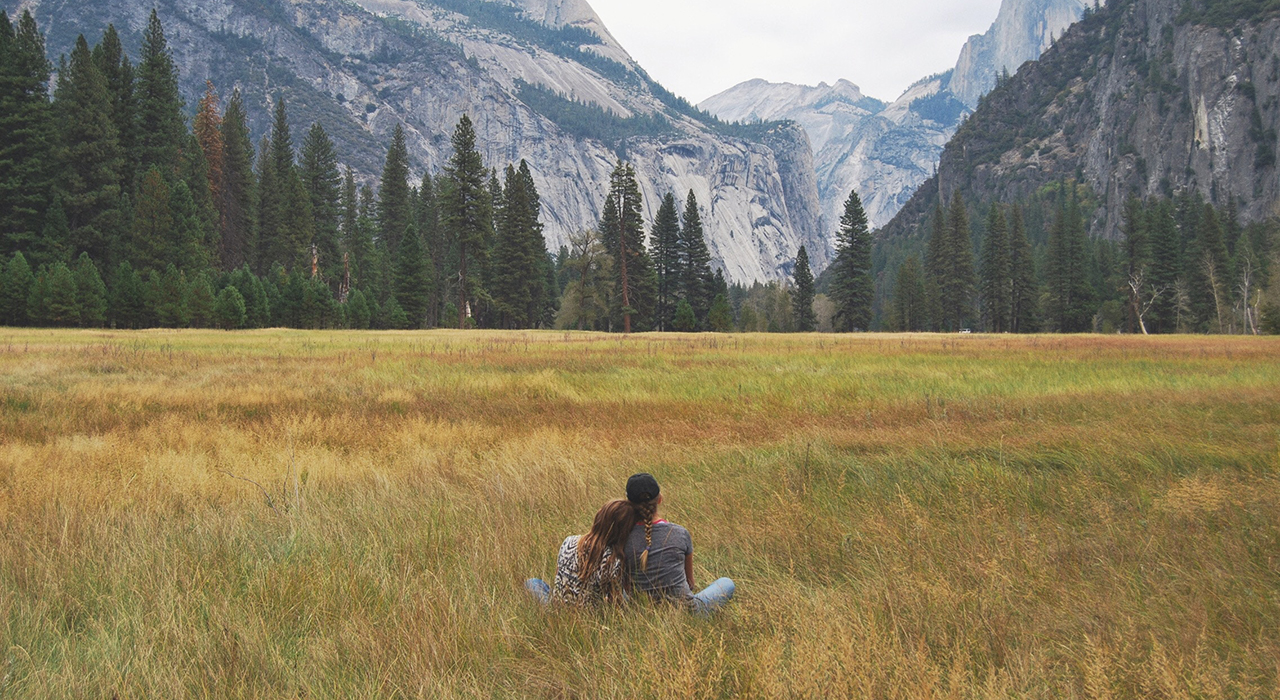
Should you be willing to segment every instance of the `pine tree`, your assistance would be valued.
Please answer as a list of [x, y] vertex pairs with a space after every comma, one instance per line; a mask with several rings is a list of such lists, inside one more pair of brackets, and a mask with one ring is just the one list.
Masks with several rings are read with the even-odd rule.
[[144, 273], [162, 268], [174, 258], [173, 240], [174, 236], [173, 193], [159, 169], [153, 166], [141, 180], [134, 212], [132, 225], [127, 245], [127, 259], [137, 264], [138, 270]]
[[891, 306], [890, 317], [891, 326], [897, 331], [906, 332], [916, 332], [928, 329], [928, 315], [929, 305], [925, 287], [924, 273], [917, 256], [909, 256], [898, 268], [894, 294]]
[[411, 225], [404, 233], [395, 262], [396, 299], [407, 317], [409, 328], [421, 328], [425, 326], [431, 293], [429, 263], [425, 255], [415, 227]]
[[144, 173], [155, 166], [168, 178], [176, 177], [180, 171], [182, 147], [188, 138], [183, 114], [184, 104], [179, 92], [177, 71], [169, 51], [161, 22], [153, 8], [145, 33], [137, 74], [137, 153], [139, 170]]
[[734, 323], [734, 315], [733, 308], [729, 302], [725, 293], [717, 293], [708, 316], [709, 329], [713, 332], [720, 333], [728, 333], [733, 331]]
[[942, 291], [950, 270], [950, 237], [948, 233], [946, 212], [943, 207], [943, 201], [940, 197], [935, 204], [930, 237], [928, 241], [925, 259], [925, 284], [928, 306], [926, 316], [930, 321], [930, 328], [937, 330], [944, 330]]
[[958, 191], [953, 197], [947, 219], [946, 244], [947, 257], [943, 262], [945, 273], [939, 288], [940, 308], [943, 330], [956, 331], [964, 329], [971, 319], [973, 311], [973, 296], [975, 285], [975, 270], [972, 240], [966, 205]]
[[1048, 317], [1055, 331], [1062, 333], [1078, 333], [1090, 330], [1093, 316], [1092, 299], [1093, 295], [1088, 280], [1086, 267], [1087, 253], [1087, 241], [1077, 202], [1072, 195], [1069, 202], [1060, 200], [1054, 223], [1050, 233], [1048, 254], [1046, 268], [1049, 296]]
[[1228, 298], [1230, 294], [1228, 255], [1219, 218], [1212, 204], [1204, 204], [1194, 239], [1187, 251], [1186, 279], [1190, 290], [1192, 310], [1197, 330], [1218, 333], [1224, 332], [1225, 318], [1230, 305]]
[[312, 261], [311, 248], [314, 236], [310, 197], [296, 167], [291, 134], [285, 101], [281, 97], [277, 102], [268, 152], [264, 154], [271, 168], [262, 168], [259, 237], [260, 265], [279, 263], [289, 269], [306, 269], [309, 273]]
[[157, 275], [155, 270], [151, 271], [149, 282], [154, 312], [160, 327], [169, 328], [184, 328], [189, 324], [188, 291], [185, 276], [173, 263], [167, 265], [163, 275]]
[[247, 317], [245, 300], [236, 287], [229, 285], [221, 290], [216, 299], [213, 314], [214, 322], [218, 328], [226, 330], [234, 330], [244, 328], [247, 322]]
[[228, 279], [229, 285], [234, 286], [244, 301], [246, 313], [246, 327], [253, 328], [263, 328], [269, 326], [272, 320], [267, 293], [261, 279], [254, 275], [249, 266], [245, 265], [231, 274]]
[[629, 333], [633, 330], [647, 330], [652, 328], [657, 294], [657, 278], [646, 248], [642, 209], [643, 203], [634, 167], [620, 161], [611, 176], [611, 184], [599, 230], [601, 240], [614, 259], [615, 297], [611, 303], [610, 320], [614, 329]]
[[652, 227], [651, 238], [654, 247], [653, 256], [658, 284], [655, 314], [657, 329], [663, 331], [673, 330], [676, 303], [680, 297], [681, 284], [680, 275], [680, 222], [679, 213], [674, 195], [669, 192], [663, 199]]
[[259, 275], [265, 275], [275, 261], [271, 259], [271, 248], [274, 244], [273, 240], [278, 233], [282, 207], [280, 189], [280, 182], [271, 153], [272, 146], [269, 137], [264, 137], [260, 142], [256, 159], [257, 198], [255, 207], [256, 219], [253, 231], [252, 248], [248, 257], [255, 263], [253, 269]]
[[506, 169], [501, 207], [497, 211], [495, 217], [497, 240], [494, 250], [489, 288], [500, 318], [499, 326], [506, 328], [531, 328], [540, 322], [546, 293], [545, 282], [545, 244], [539, 219], [540, 203], [527, 163], [522, 159], [519, 170], [511, 166]]
[[1010, 331], [1012, 303], [1012, 273], [1008, 232], [1001, 206], [993, 203], [988, 219], [987, 231], [983, 249], [981, 284], [982, 303], [988, 330], [995, 333], [1004, 333]]
[[170, 212], [172, 221], [172, 227], [166, 248], [169, 252], [168, 262], [172, 262], [181, 270], [202, 270], [209, 266], [211, 242], [207, 223], [198, 207], [186, 182], [179, 180], [171, 190]]
[[793, 312], [797, 331], [804, 333], [813, 332], [816, 328], [816, 316], [813, 306], [815, 295], [814, 279], [810, 266], [806, 246], [801, 246], [798, 252], [795, 265], [795, 277], [796, 288], [793, 298], [795, 308]]
[[208, 193], [218, 215], [215, 224], [220, 231], [222, 227], [220, 217], [225, 201], [224, 185], [225, 147], [222, 130], [222, 117], [219, 110], [220, 100], [211, 81], [206, 81], [206, 93], [200, 102], [193, 126], [193, 134], [202, 154]]
[[1038, 296], [1032, 249], [1026, 233], [1021, 206], [1016, 204], [1012, 208], [1009, 231], [1010, 254], [1009, 252], [1011, 282], [1010, 287], [1010, 331], [1014, 333], [1030, 333], [1036, 330], [1036, 312]]
[[223, 270], [233, 270], [245, 265], [255, 265], [253, 253], [256, 248], [253, 234], [254, 224], [253, 197], [255, 182], [253, 169], [254, 151], [248, 128], [241, 93], [235, 89], [228, 103], [221, 125], [223, 151], [221, 196], [217, 204], [220, 215], [220, 263]]
[[135, 329], [145, 327], [147, 312], [147, 302], [143, 282], [128, 261], [121, 263], [114, 274], [110, 297], [110, 314], [113, 326], [118, 328]]
[[677, 308], [673, 325], [675, 331], [686, 333], [696, 332], [698, 329], [698, 325], [695, 313], [692, 307], [686, 299], [680, 299], [677, 304]]
[[424, 174], [418, 191], [416, 219], [420, 239], [428, 261], [431, 290], [430, 302], [428, 308], [428, 326], [437, 327], [445, 320], [443, 308], [446, 296], [445, 266], [450, 249], [440, 221], [440, 212], [437, 185], [429, 172]]
[[69, 259], [73, 245], [69, 222], [63, 206], [61, 193], [55, 190], [49, 207], [45, 214], [44, 224], [40, 238], [28, 249], [34, 261], [38, 264], [46, 264], [60, 261], [65, 262]]
[[49, 313], [50, 281], [49, 276], [50, 266], [41, 266], [34, 274], [26, 302], [27, 318], [27, 325], [38, 327], [51, 325], [49, 319]]
[[22, 326], [28, 324], [27, 302], [34, 280], [34, 275], [29, 264], [21, 252], [15, 252], [5, 266], [0, 284], [0, 325], [11, 326]]
[[137, 112], [135, 89], [135, 71], [124, 49], [115, 25], [108, 25], [101, 42], [94, 47], [93, 58], [105, 79], [112, 106], [111, 119], [116, 127], [117, 136], [125, 161], [121, 183], [127, 190], [138, 174], [136, 148], [138, 127], [136, 122]]
[[409, 168], [407, 144], [403, 125], [397, 123], [392, 133], [392, 140], [388, 150], [381, 180], [377, 213], [380, 232], [379, 242], [393, 260], [396, 256], [402, 239], [406, 236], [414, 218], [409, 181]]
[[336, 150], [333, 143], [323, 128], [317, 123], [312, 126], [303, 144], [302, 161], [302, 178], [308, 192], [312, 215], [314, 240], [318, 256], [321, 277], [333, 287], [340, 286], [344, 275], [342, 255], [341, 227], [343, 216], [341, 205], [343, 180], [338, 167]]
[[347, 304], [347, 315], [349, 323], [349, 327], [353, 329], [364, 330], [370, 328], [371, 314], [366, 297], [360, 290], [354, 290], [349, 297]]
[[30, 248], [40, 235], [53, 177], [54, 136], [49, 127], [51, 110], [48, 97], [48, 85], [51, 69], [46, 56], [44, 39], [29, 11], [24, 11], [15, 30], [4, 11], [0, 11], [0, 256]]
[[76, 262], [73, 273], [76, 287], [77, 304], [79, 315], [78, 319], [80, 327], [99, 328], [106, 324], [107, 316], [107, 299], [106, 288], [96, 266], [87, 253], [82, 253]]
[[73, 327], [79, 325], [80, 313], [77, 296], [77, 287], [74, 275], [65, 263], [57, 262], [50, 267], [48, 272], [47, 295], [40, 305], [43, 309], [42, 325], [53, 327]]
[[206, 272], [202, 271], [191, 278], [187, 287], [187, 301], [189, 317], [189, 324], [191, 328], [211, 328], [216, 326], [215, 314], [216, 298], [211, 280]]
[[492, 230], [492, 197], [486, 189], [486, 172], [481, 155], [476, 148], [476, 136], [470, 119], [465, 114], [458, 123], [452, 138], [453, 153], [446, 167], [440, 202], [442, 223], [457, 251], [458, 259], [458, 328], [465, 328], [469, 303], [478, 288], [470, 277], [470, 267], [474, 261], [483, 261], [485, 253], [484, 245]]
[[105, 80], [95, 63], [87, 43], [81, 34], [64, 70], [60, 71], [54, 104], [59, 134], [59, 186], [71, 233], [71, 248], [73, 252], [87, 251], [96, 259], [107, 259], [120, 223], [121, 177], [124, 163], [111, 113], [111, 104]]
[[713, 274], [710, 267], [710, 257], [705, 240], [705, 236], [697, 200], [694, 193], [691, 189], [688, 194], [682, 220], [679, 243], [681, 270], [681, 285], [682, 297], [688, 301], [701, 327], [709, 310], [714, 294], [712, 290]]
[[846, 203], [836, 241], [836, 257], [832, 265], [832, 280], [831, 295], [836, 305], [836, 329], [842, 332], [869, 330], [872, 314], [874, 287], [871, 275], [872, 262], [871, 257], [872, 243], [867, 219], [857, 192], [852, 192]]

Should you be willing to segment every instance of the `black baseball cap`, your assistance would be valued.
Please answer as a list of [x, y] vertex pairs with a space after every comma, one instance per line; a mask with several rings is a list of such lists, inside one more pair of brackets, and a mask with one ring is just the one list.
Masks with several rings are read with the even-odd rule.
[[629, 477], [626, 488], [626, 494], [629, 501], [636, 504], [645, 503], [656, 499], [660, 494], [659, 484], [653, 476], [647, 473], [641, 473]]

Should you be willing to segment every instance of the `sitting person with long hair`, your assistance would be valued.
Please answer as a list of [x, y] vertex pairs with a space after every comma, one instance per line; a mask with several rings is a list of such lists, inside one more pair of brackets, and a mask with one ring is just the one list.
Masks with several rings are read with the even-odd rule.
[[635, 508], [626, 500], [614, 500], [599, 510], [588, 534], [580, 536], [574, 535], [565, 539], [559, 551], [553, 588], [540, 579], [529, 579], [526, 583], [527, 590], [543, 603], [562, 603], [577, 606], [588, 606], [606, 602], [617, 602], [625, 598], [630, 581], [623, 566], [623, 555], [627, 540], [635, 524]]
[[652, 475], [643, 473], [632, 476], [628, 481], [626, 491], [628, 500], [635, 509], [635, 524], [631, 530], [623, 555], [635, 590], [642, 591], [657, 601], [684, 605], [699, 613], [710, 613], [728, 602], [734, 596], [735, 584], [731, 579], [721, 578], [699, 593], [694, 594], [693, 557], [692, 539], [687, 529], [658, 518], [658, 509], [663, 500], [658, 483]]

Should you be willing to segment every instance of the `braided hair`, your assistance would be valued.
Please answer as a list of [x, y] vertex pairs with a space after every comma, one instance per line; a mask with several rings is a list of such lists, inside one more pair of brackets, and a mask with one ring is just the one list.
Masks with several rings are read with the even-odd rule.
[[650, 549], [652, 544], [652, 534], [653, 522], [658, 506], [658, 499], [656, 498], [633, 506], [637, 523], [643, 523], [645, 527], [645, 538], [646, 546], [640, 557], [640, 571], [646, 571]]

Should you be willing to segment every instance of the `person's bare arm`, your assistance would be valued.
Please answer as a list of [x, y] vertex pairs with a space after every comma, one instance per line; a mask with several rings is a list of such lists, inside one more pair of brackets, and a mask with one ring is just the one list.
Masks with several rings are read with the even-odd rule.
[[695, 590], [695, 586], [693, 574], [693, 554], [691, 553], [686, 555], [685, 564], [685, 570], [687, 582], [691, 590]]

